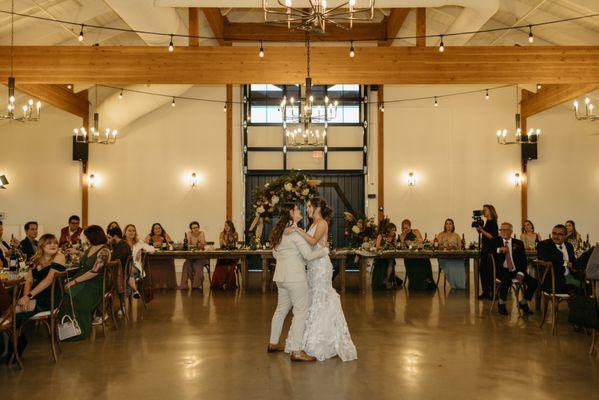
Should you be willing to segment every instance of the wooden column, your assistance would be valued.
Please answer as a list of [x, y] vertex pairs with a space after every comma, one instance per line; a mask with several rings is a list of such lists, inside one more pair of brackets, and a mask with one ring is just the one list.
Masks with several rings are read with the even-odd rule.
[[[378, 187], [378, 202], [379, 210], [378, 212], [379, 220], [383, 219], [385, 214], [384, 209], [384, 113], [379, 106], [378, 108], [377, 115], [377, 165]], [[378, 99], [379, 105], [384, 103], [384, 85], [378, 85]], [[383, 211], [380, 210], [382, 206]]]
[[[199, 14], [200, 8], [190, 7], [189, 10], [189, 36], [199, 36]], [[199, 47], [199, 38], [189, 37], [189, 46], [195, 47]]]
[[226, 219], [232, 219], [232, 212], [233, 190], [232, 186], [233, 174], [233, 153], [232, 149], [233, 141], [233, 107], [232, 103], [233, 99], [233, 86], [229, 84], [230, 85], [226, 85], [226, 98], [227, 96], [226, 111]]
[[[522, 223], [528, 219], [528, 184], [527, 165], [528, 161], [522, 154], [521, 159], [521, 180], [522, 178], [521, 187], [521, 219]], [[527, 132], [527, 117], [522, 115], [521, 122], [521, 132]]]
[[[88, 226], [89, 208], [89, 198], [88, 175], [89, 161], [82, 161], [81, 176], [82, 203], [81, 210], [81, 219], [82, 227], [84, 228]], [[89, 115], [82, 117], [82, 126], [88, 128], [89, 126]]]
[[417, 12], [416, 19], [417, 17], [416, 32], [416, 36], [418, 36], [416, 40], [416, 47], [426, 47], [426, 34], [427, 30], [426, 25], [426, 8], [417, 8]]

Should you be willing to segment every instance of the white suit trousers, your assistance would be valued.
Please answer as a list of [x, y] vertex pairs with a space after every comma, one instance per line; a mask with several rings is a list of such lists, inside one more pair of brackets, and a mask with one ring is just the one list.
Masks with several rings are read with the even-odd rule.
[[285, 351], [289, 352], [301, 350], [301, 345], [304, 332], [309, 304], [309, 288], [306, 281], [301, 281], [297, 282], [277, 282], [278, 292], [278, 300], [277, 307], [272, 318], [270, 344], [278, 344], [285, 319], [290, 310], [293, 309], [293, 318], [286, 342]]

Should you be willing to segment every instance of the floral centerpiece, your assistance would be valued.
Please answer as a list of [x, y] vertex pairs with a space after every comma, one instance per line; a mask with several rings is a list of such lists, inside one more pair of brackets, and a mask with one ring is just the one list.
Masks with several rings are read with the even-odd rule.
[[361, 215], [348, 212], [344, 212], [344, 218], [347, 224], [345, 230], [345, 234], [349, 239], [350, 246], [353, 248], [360, 248], [364, 244], [376, 239], [378, 232], [377, 225], [373, 217], [368, 217], [364, 215]]

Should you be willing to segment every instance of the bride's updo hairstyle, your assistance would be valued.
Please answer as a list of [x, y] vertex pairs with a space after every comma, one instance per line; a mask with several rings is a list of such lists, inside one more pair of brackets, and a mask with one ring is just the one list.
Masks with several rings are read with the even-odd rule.
[[320, 197], [315, 197], [311, 199], [310, 198], [309, 202], [312, 206], [315, 209], [319, 207], [322, 218], [329, 223], [332, 221], [333, 215], [333, 211], [328, 205], [325, 199], [324, 199]]
[[284, 203], [280, 208], [280, 217], [272, 230], [269, 238], [270, 244], [274, 250], [279, 245], [282, 239], [283, 234], [285, 230], [290, 224], [292, 222], [291, 213], [296, 206], [294, 203]]

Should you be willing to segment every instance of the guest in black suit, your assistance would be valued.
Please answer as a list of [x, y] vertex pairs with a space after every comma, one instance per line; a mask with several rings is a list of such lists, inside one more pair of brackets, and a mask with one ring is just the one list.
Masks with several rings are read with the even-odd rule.
[[499, 230], [500, 237], [496, 241], [496, 251], [494, 255], [496, 266], [496, 277], [500, 280], [498, 310], [500, 314], [508, 315], [507, 309], [505, 304], [509, 288], [512, 283], [512, 279], [517, 279], [520, 283], [524, 285], [524, 298], [519, 302], [518, 307], [527, 315], [533, 314], [528, 305], [532, 298], [538, 285], [536, 280], [527, 274], [527, 261], [524, 243], [518, 239], [512, 238], [513, 232], [513, 227], [511, 223], [503, 222]]
[[[581, 283], [580, 279], [575, 276], [577, 272], [573, 266], [575, 259], [574, 249], [571, 243], [566, 241], [567, 231], [565, 225], [559, 224], [552, 229], [551, 238], [540, 242], [537, 247], [537, 256], [539, 260], [551, 262], [554, 266], [556, 290], [556, 293], [576, 293], [580, 291]], [[542, 287], [545, 292], [551, 292], [551, 281], [548, 273], [546, 278], [542, 283]]]
[[483, 207], [483, 215], [486, 221], [483, 227], [476, 227], [477, 231], [481, 234], [481, 243], [480, 262], [479, 269], [482, 292], [479, 296], [479, 299], [491, 299], [490, 291], [493, 285], [491, 267], [488, 262], [490, 253], [491, 255], [495, 250], [496, 241], [499, 235], [497, 222], [498, 216], [494, 206], [486, 203]]
[[38, 234], [38, 224], [34, 221], [30, 221], [25, 224], [24, 228], [26, 232], [26, 238], [20, 242], [20, 247], [21, 251], [25, 254], [27, 260], [31, 259], [35, 253], [37, 248], [38, 242], [36, 238]]

